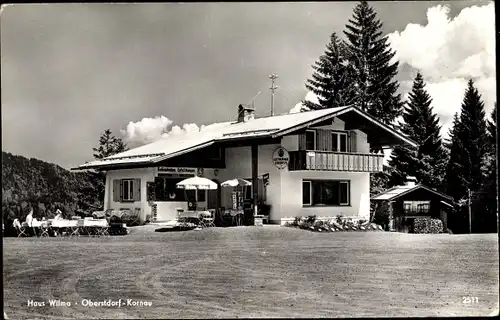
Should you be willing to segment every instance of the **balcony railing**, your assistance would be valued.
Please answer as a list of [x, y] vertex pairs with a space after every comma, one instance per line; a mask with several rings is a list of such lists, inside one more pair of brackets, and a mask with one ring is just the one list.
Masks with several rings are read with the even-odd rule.
[[291, 151], [290, 154], [289, 171], [309, 170], [330, 171], [342, 171], [365, 172], [379, 172], [383, 171], [383, 154], [373, 154], [349, 153], [322, 151]]

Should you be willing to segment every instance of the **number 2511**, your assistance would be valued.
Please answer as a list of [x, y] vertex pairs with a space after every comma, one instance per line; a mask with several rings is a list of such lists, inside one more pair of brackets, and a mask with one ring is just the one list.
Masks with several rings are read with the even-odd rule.
[[465, 296], [461, 298], [463, 299], [462, 300], [463, 304], [472, 304], [480, 302], [478, 301], [478, 297], [474, 297]]

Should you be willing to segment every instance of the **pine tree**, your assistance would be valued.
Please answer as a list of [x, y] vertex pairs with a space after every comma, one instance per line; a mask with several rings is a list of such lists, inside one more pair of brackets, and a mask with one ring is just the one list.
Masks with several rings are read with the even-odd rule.
[[411, 148], [404, 146], [398, 146], [394, 148], [389, 164], [394, 168], [394, 172], [391, 178], [391, 185], [399, 185], [405, 183], [405, 176], [415, 176], [419, 182], [432, 188], [441, 189], [444, 177], [447, 158], [446, 152], [442, 144], [440, 133], [441, 128], [437, 115], [433, 112], [432, 103], [432, 99], [425, 89], [425, 83], [422, 75], [418, 73], [413, 84], [412, 91], [409, 95], [409, 100], [403, 114], [403, 122], [401, 125], [400, 131], [405, 134], [413, 140], [419, 145], [418, 149]]
[[349, 105], [353, 103], [354, 93], [353, 88], [350, 83], [352, 75], [352, 70], [345, 57], [345, 45], [334, 32], [330, 38], [330, 43], [327, 44], [325, 53], [319, 58], [312, 67], [314, 70], [312, 78], [306, 81], [306, 88], [316, 94], [320, 103], [318, 104], [308, 101], [301, 102], [309, 109], [313, 110], [337, 107]]
[[110, 129], [106, 129], [99, 139], [99, 148], [93, 148], [94, 154], [94, 158], [98, 160], [129, 150], [126, 145], [121, 138], [115, 137], [112, 133]]
[[394, 78], [397, 74], [399, 62], [389, 63], [396, 53], [390, 49], [387, 37], [382, 37], [382, 28], [383, 24], [377, 18], [376, 13], [372, 7], [370, 7], [366, 1], [362, 1], [354, 8], [353, 17], [346, 26], [347, 31], [343, 31], [347, 38], [347, 57], [354, 69], [354, 84], [357, 106], [366, 111], [378, 119], [386, 123], [390, 123], [402, 114], [403, 104], [401, 95], [397, 93], [399, 86], [398, 82]]
[[448, 194], [452, 196], [457, 200], [465, 198], [467, 194], [468, 189], [473, 192], [479, 190], [482, 185], [485, 174], [484, 170], [488, 151], [488, 140], [484, 108], [484, 104], [478, 91], [474, 86], [474, 82], [469, 80], [462, 105], [460, 117], [455, 117], [452, 131], [450, 137], [451, 142], [450, 151], [450, 158], [447, 166], [446, 181]]

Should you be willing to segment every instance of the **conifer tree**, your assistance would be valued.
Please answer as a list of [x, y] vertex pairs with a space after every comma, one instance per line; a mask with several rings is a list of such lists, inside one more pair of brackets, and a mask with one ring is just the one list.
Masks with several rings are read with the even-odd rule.
[[497, 160], [496, 156], [497, 150], [497, 114], [496, 103], [491, 115], [492, 120], [487, 120], [488, 150], [485, 167], [485, 178], [482, 187], [478, 193], [478, 196], [474, 204], [474, 217], [473, 230], [476, 232], [497, 232], [498, 222], [498, 213], [497, 198], [498, 194], [497, 189], [497, 167], [496, 169]]
[[387, 37], [382, 37], [382, 23], [377, 18], [375, 10], [365, 1], [361, 1], [354, 9], [353, 16], [349, 21], [344, 32], [347, 38], [347, 56], [354, 70], [354, 86], [357, 106], [366, 111], [376, 118], [386, 123], [391, 123], [403, 112], [403, 103], [401, 97], [397, 92], [399, 86], [398, 82], [394, 79], [397, 74], [399, 62], [390, 62], [396, 53], [390, 49]]
[[318, 59], [312, 67], [314, 71], [311, 79], [306, 80], [306, 88], [316, 94], [320, 103], [318, 104], [308, 101], [301, 102], [309, 109], [313, 110], [337, 107], [349, 105], [353, 103], [354, 93], [353, 88], [350, 83], [352, 76], [352, 69], [348, 63], [345, 56], [345, 45], [339, 38], [335, 32], [330, 36], [330, 42], [327, 44], [325, 53]]
[[126, 145], [121, 138], [117, 137], [113, 135], [110, 129], [106, 129], [101, 136], [99, 140], [99, 148], [93, 148], [94, 154], [94, 158], [98, 160], [111, 156], [115, 154], [123, 152], [128, 150]]
[[441, 141], [439, 120], [432, 107], [432, 100], [425, 88], [425, 83], [422, 75], [419, 72], [414, 80], [412, 90], [409, 95], [409, 100], [403, 114], [403, 121], [400, 128], [401, 132], [405, 134], [413, 140], [420, 146], [416, 149], [403, 146], [398, 146], [394, 148], [389, 163], [394, 169], [391, 179], [391, 185], [399, 185], [404, 183], [406, 176], [415, 176], [418, 182], [435, 189], [440, 189], [444, 178], [447, 156]]
[[467, 190], [477, 191], [481, 188], [485, 175], [484, 171], [488, 149], [488, 140], [485, 117], [484, 104], [478, 91], [474, 86], [474, 82], [469, 80], [462, 105], [460, 117], [455, 117], [452, 131], [450, 137], [451, 142], [450, 151], [450, 157], [447, 167], [446, 178], [447, 192], [457, 200], [467, 197]]

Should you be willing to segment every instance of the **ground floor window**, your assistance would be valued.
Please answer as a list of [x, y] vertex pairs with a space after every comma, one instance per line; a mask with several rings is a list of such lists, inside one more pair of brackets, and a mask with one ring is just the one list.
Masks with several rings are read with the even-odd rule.
[[403, 201], [403, 208], [405, 213], [426, 213], [430, 212], [430, 201]]
[[141, 189], [140, 191], [141, 179], [124, 178], [126, 179], [117, 179], [113, 180], [112, 189], [112, 197], [114, 202], [130, 202], [141, 201]]
[[350, 205], [350, 181], [332, 180], [303, 180], [302, 187], [302, 191], [303, 205], [308, 206], [319, 206], [323, 205], [342, 206]]
[[196, 198], [196, 191], [198, 198], [198, 202], [204, 202], [206, 199], [206, 190], [186, 190], [177, 188], [177, 183], [187, 178], [185, 177], [177, 177], [159, 176], [155, 178], [155, 201], [180, 202], [194, 202]]
[[125, 201], [134, 201], [134, 184], [132, 179], [125, 179], [123, 180], [122, 181], [122, 200]]

